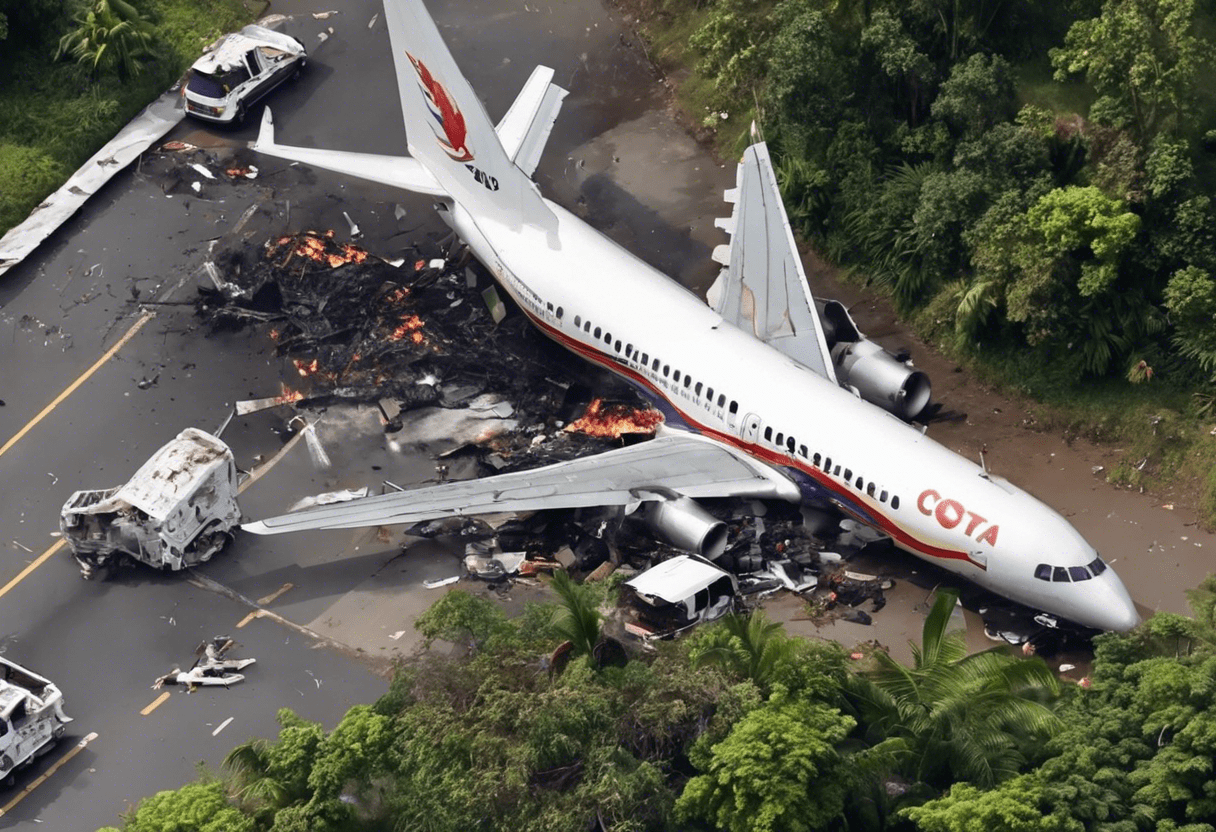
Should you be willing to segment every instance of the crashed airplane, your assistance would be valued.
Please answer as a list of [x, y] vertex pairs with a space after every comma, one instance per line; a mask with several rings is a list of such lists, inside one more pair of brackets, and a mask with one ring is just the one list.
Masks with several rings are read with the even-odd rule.
[[725, 527], [696, 503], [701, 498], [734, 497], [788, 500], [862, 522], [908, 552], [1029, 607], [1093, 629], [1127, 631], [1139, 615], [1119, 577], [1062, 516], [1015, 486], [944, 448], [898, 418], [914, 419], [928, 402], [927, 380], [858, 335], [841, 306], [816, 302], [809, 291], [764, 143], [749, 146], [739, 166], [731, 216], [718, 222], [731, 238], [714, 256], [725, 265], [706, 303], [543, 196], [531, 178], [566, 91], [552, 84], [553, 70], [539, 66], [496, 128], [448, 51], [421, 0], [384, 0], [410, 156], [393, 157], [277, 145], [270, 111], [265, 112], [256, 151], [432, 196], [437, 210], [539, 329], [558, 343], [631, 382], [663, 412], [667, 425], [654, 440], [545, 468], [440, 485], [315, 508], [242, 526], [254, 534], [409, 523], [451, 515], [613, 505], [644, 514], [672, 543], [712, 559], [723, 550]]

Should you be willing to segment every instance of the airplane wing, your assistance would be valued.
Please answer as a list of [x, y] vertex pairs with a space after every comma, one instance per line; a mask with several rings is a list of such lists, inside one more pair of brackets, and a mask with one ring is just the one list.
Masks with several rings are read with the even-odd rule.
[[713, 258], [725, 266], [708, 293], [709, 304], [728, 321], [837, 384], [835, 371], [784, 207], [765, 143], [750, 145], [738, 167], [737, 187], [726, 192], [726, 201], [735, 203], [731, 217], [716, 220], [716, 224], [731, 236], [730, 244], [716, 247]]
[[243, 530], [259, 534], [273, 534], [311, 529], [351, 528], [412, 523], [452, 516], [612, 505], [635, 507], [644, 501], [689, 497], [749, 497], [797, 500], [800, 494], [794, 483], [770, 467], [724, 445], [697, 435], [668, 431], [650, 441], [536, 469], [459, 482], [452, 482], [313, 508], [242, 525]]

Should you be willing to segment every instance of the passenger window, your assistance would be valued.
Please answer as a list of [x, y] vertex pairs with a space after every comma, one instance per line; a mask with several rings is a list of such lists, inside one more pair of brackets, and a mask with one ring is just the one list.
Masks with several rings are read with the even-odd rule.
[[627, 358], [633, 358], [633, 348], [631, 344], [627, 344], [625, 348], [625, 354]]
[[1034, 578], [1044, 581], [1050, 581], [1052, 569], [1050, 565], [1046, 564], [1040, 564], [1035, 567]]
[[673, 381], [678, 383], [681, 377], [681, 373], [678, 369], [673, 372]]
[[832, 468], [832, 462], [830, 458], [825, 458], [824, 466], [823, 466], [825, 473], [831, 474]]
[[804, 445], [799, 446], [799, 454], [804, 458], [808, 458], [808, 448]]
[[784, 436], [780, 431], [776, 435], [776, 439], [775, 443], [778, 447], [784, 444]]
[[870, 482], [867, 486], [866, 491], [867, 495], [874, 498], [876, 489], [874, 483]]
[[886, 490], [882, 490], [879, 495], [879, 501], [886, 504], [888, 497], [888, 493]]
[[844, 472], [844, 479], [847, 481], [851, 481], [852, 475], [851, 469], [846, 468]]
[[604, 338], [605, 343], [611, 344], [613, 340], [611, 334], [606, 332]]
[[617, 340], [614, 345], [614, 350], [619, 353], [621, 351], [622, 345], [621, 341]]
[[899, 497], [896, 495], [891, 497], [891, 504], [892, 508], [898, 510], [900, 504]]
[[719, 394], [717, 402], [717, 407], [723, 407], [725, 402], [724, 394]]
[[700, 396], [702, 391], [702, 383], [698, 381], [695, 386], [694, 391], [695, 395]]
[[641, 362], [640, 360], [641, 365], [645, 366], [649, 364], [649, 359], [648, 354], [642, 352]]
[[660, 360], [657, 358], [655, 358], [652, 367], [653, 371], [658, 372], [660, 367]]
[[563, 308], [559, 305], [556, 310], [556, 316], [559, 320], [563, 318]]
[[796, 444], [795, 440], [792, 436], [787, 438], [786, 444], [787, 450], [791, 455], [795, 453], [795, 448]]
[[596, 327], [593, 334], [596, 339], [600, 338], [602, 334], [602, 330], [600, 327]]
[[663, 373], [664, 377], [668, 377], [670, 373], [670, 366], [664, 363], [663, 368]]
[[729, 413], [733, 415], [738, 413], [738, 405], [737, 401], [733, 400], [730, 402]]
[[583, 327], [585, 332], [591, 332], [591, 324], [589, 320], [584, 322], [584, 326]]
[[813, 455], [812, 459], [812, 463], [815, 467], [819, 467], [821, 462], [821, 456], [818, 452]]
[[841, 467], [838, 463], [834, 468], [833, 473], [834, 476], [839, 476], [841, 472]]
[[574, 325], [576, 328], [581, 326], [582, 322], [580, 316], [576, 315], [574, 319]]
[[686, 375], [685, 374], [684, 381], [684, 387], [688, 389], [691, 385], [691, 377]]
[[1061, 566], [1053, 567], [1053, 573], [1052, 578], [1053, 582], [1069, 582], [1069, 579], [1067, 569]]
[[1107, 566], [1103, 560], [1099, 557], [1097, 557], [1087, 565], [1089, 570], [1094, 576], [1099, 576], [1106, 570]]
[[771, 426], [765, 428], [764, 433], [764, 437], [766, 441], [771, 441], [773, 432]]
[[1072, 566], [1067, 568], [1070, 576], [1073, 581], [1076, 582], [1088, 580], [1092, 577], [1087, 569], [1083, 566]]
[[860, 491], [863, 489], [864, 483], [863, 477], [858, 476], [856, 483], [856, 488]]
[[546, 304], [547, 308], [548, 311], [552, 313], [554, 311], [554, 307], [552, 303], [551, 302]]

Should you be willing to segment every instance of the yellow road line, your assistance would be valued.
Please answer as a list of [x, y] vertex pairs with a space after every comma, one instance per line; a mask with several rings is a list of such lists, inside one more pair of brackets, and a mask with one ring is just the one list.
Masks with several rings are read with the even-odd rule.
[[239, 629], [244, 627], [248, 624], [262, 616], [262, 610], [256, 610], [246, 615], [241, 621], [236, 624], [236, 628]]
[[86, 381], [124, 346], [125, 346], [144, 325], [155, 316], [155, 312], [145, 311], [132, 327], [89, 368], [62, 392], [36, 416], [2, 446], [0, 446], [0, 457], [19, 441], [56, 407]]
[[153, 712], [158, 707], [166, 701], [172, 695], [168, 690], [160, 694], [156, 699], [140, 711], [141, 716], [146, 716]]
[[257, 600], [257, 604], [261, 606], [267, 606], [279, 597], [294, 587], [293, 583], [287, 582], [274, 592]]
[[65, 545], [65, 538], [61, 538], [53, 544], [41, 555], [29, 564], [16, 576], [12, 579], [0, 589], [0, 597], [2, 597], [12, 589]]
[[92, 741], [99, 735], [95, 732], [91, 732], [81, 740], [71, 749], [57, 761], [45, 772], [29, 784], [8, 803], [0, 809], [0, 816], [7, 814], [28, 795], [49, 778], [61, 767], [82, 751]]

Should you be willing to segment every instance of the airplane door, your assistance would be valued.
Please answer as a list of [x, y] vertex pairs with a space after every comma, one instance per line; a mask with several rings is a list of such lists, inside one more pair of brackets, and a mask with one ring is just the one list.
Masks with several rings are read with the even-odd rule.
[[745, 442], [752, 443], [757, 443], [762, 425], [762, 420], [755, 413], [748, 413], [742, 422], [740, 436]]

